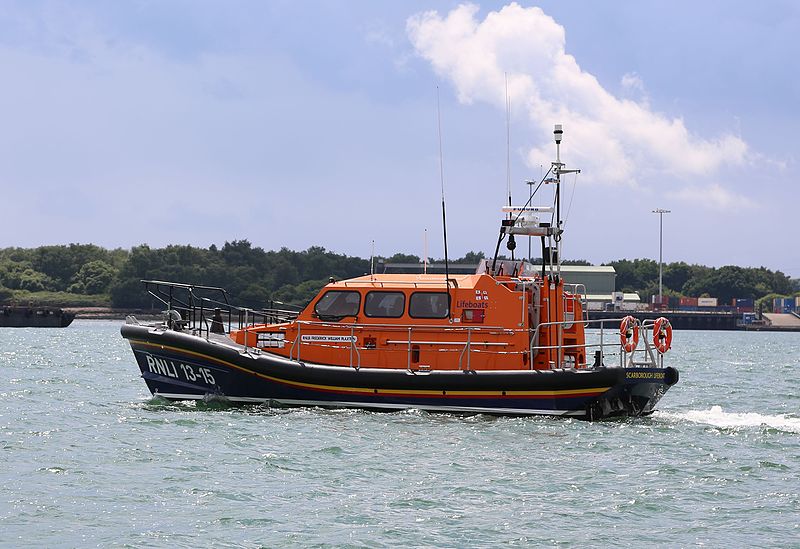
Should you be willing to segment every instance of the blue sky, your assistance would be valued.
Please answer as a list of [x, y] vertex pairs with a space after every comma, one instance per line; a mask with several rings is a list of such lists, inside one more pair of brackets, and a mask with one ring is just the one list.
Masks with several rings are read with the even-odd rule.
[[244, 238], [267, 249], [322, 247], [363, 257], [393, 252], [423, 254], [423, 231], [428, 228], [430, 256], [442, 257], [436, 95], [440, 94], [450, 257], [493, 249], [506, 192], [506, 140], [504, 76], [508, 75], [511, 106], [511, 178], [513, 195], [524, 200], [527, 179], [536, 178], [552, 156], [551, 125], [564, 123], [563, 160], [584, 172], [564, 187], [567, 220], [563, 256], [600, 262], [623, 258], [658, 257], [658, 219], [650, 210], [660, 207], [673, 211], [664, 217], [664, 260], [716, 265], [766, 266], [800, 278], [798, 168], [800, 5], [795, 2], [542, 2], [538, 3], [209, 1], [49, 2], [0, 0], [0, 187], [5, 230], [0, 233], [0, 247], [89, 242], [108, 247], [178, 243], [206, 246]]

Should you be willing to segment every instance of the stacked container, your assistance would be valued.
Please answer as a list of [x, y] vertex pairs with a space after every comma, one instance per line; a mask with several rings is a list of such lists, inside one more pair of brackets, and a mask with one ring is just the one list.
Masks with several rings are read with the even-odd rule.
[[778, 313], [791, 313], [797, 309], [797, 299], [793, 297], [789, 298], [782, 298], [774, 298], [773, 303], [773, 312]]
[[652, 310], [657, 311], [665, 310], [668, 306], [669, 302], [669, 296], [663, 296], [659, 297], [658, 295], [653, 295], [651, 299]]

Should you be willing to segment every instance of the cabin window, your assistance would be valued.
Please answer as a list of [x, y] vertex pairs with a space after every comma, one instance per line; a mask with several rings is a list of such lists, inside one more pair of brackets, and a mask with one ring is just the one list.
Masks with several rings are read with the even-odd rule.
[[359, 292], [353, 291], [340, 291], [334, 290], [326, 292], [320, 300], [314, 305], [314, 310], [318, 317], [323, 320], [334, 320], [343, 318], [347, 316], [356, 316], [359, 312], [361, 297]]
[[416, 292], [411, 295], [409, 303], [409, 315], [414, 318], [447, 318], [449, 313], [449, 295], [445, 292]]
[[366, 294], [364, 309], [364, 314], [369, 317], [398, 318], [403, 315], [405, 306], [405, 296], [402, 292], [372, 291]]

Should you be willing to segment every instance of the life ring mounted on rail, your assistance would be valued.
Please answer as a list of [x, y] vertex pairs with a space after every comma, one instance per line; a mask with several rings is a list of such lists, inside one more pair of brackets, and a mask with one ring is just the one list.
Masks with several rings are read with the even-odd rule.
[[634, 317], [629, 315], [623, 318], [620, 325], [620, 343], [626, 353], [631, 353], [638, 347], [639, 337], [639, 323]]
[[662, 354], [666, 352], [671, 348], [672, 336], [672, 326], [668, 319], [664, 317], [659, 317], [655, 322], [653, 330], [653, 344], [657, 351]]

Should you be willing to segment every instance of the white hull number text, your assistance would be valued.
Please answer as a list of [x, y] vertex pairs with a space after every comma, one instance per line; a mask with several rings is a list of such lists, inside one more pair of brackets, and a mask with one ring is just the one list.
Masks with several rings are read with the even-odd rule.
[[176, 363], [170, 360], [154, 357], [149, 354], [145, 354], [149, 372], [177, 379], [184, 379], [191, 382], [195, 382], [199, 381], [211, 385], [215, 385], [215, 379], [210, 369], [203, 367], [194, 367], [190, 365], [182, 363]]

